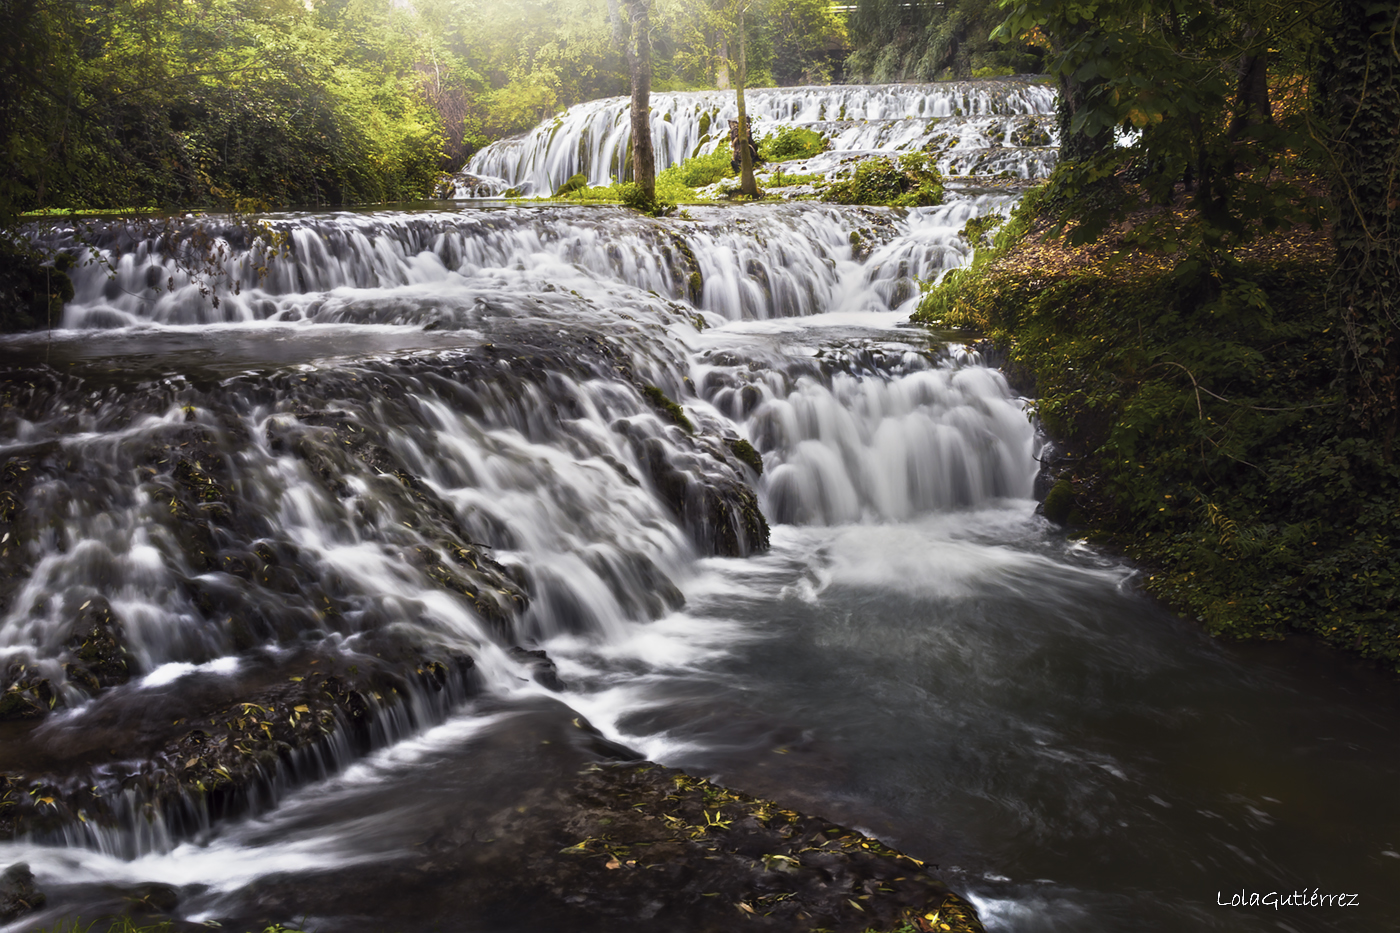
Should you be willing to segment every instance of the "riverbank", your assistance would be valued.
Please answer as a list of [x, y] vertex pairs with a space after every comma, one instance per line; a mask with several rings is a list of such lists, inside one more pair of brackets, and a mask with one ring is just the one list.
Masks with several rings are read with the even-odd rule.
[[1031, 195], [993, 242], [984, 228], [965, 231], [982, 246], [972, 267], [954, 272], [925, 296], [916, 320], [981, 330], [1006, 357], [1008, 371], [1037, 399], [1036, 415], [1056, 445], [1047, 460], [1045, 515], [1097, 543], [1117, 548], [1145, 568], [1143, 587], [1218, 636], [1271, 639], [1302, 632], [1395, 670], [1400, 669], [1400, 627], [1392, 612], [1400, 593], [1400, 571], [1387, 544], [1400, 530], [1400, 475], [1378, 439], [1343, 434], [1334, 373], [1339, 334], [1323, 303], [1333, 248], [1328, 230], [1302, 227], [1256, 241], [1214, 266], [1178, 251], [1125, 248], [1125, 236], [1148, 220], [1186, 223], [1185, 197], [1170, 210], [1137, 212], [1094, 244], [1073, 249], [1052, 236], [1044, 192]]

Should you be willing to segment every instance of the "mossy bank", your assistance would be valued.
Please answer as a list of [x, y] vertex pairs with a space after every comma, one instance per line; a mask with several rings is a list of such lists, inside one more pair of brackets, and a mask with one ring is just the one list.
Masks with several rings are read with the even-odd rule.
[[1054, 444], [1046, 459], [1046, 516], [1095, 541], [1116, 546], [1144, 567], [1143, 587], [1220, 636], [1275, 639], [1301, 631], [1400, 671], [1400, 574], [1391, 544], [1400, 533], [1400, 474], [1383, 440], [1345, 431], [1335, 379], [1339, 329], [1323, 305], [1332, 247], [1326, 231], [1301, 227], [1253, 243], [1215, 266], [1182, 251], [1120, 251], [1123, 234], [1150, 217], [1145, 209], [1091, 246], [1070, 249], [1051, 235], [1047, 189], [1033, 191], [991, 242], [985, 222], [963, 232], [979, 249], [972, 267], [954, 272], [924, 296], [917, 320], [980, 331], [1004, 358], [1008, 373], [1036, 398], [1035, 414]]

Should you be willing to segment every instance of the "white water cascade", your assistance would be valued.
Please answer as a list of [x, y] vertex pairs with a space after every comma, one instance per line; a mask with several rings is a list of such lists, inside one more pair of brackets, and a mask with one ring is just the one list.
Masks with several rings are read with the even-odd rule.
[[[949, 176], [984, 176], [1006, 174], [1023, 180], [1047, 176], [1055, 157], [1054, 89], [1030, 79], [1012, 78], [922, 85], [750, 89], [745, 98], [756, 139], [786, 125], [806, 126], [827, 138], [829, 151], [811, 160], [784, 163], [784, 172], [829, 174], [844, 162], [861, 155], [925, 149], [936, 154], [940, 171]], [[592, 186], [630, 177], [630, 99], [621, 97], [580, 103], [522, 136], [492, 143], [470, 159], [456, 196], [494, 197], [511, 188], [522, 194], [549, 194], [574, 174], [584, 173]], [[727, 145], [728, 120], [738, 118], [733, 92], [705, 91], [653, 94], [652, 99], [652, 141], [658, 170]]]
[[[76, 296], [53, 331], [0, 338], [0, 713], [0, 791], [1, 867], [26, 861], [50, 903], [0, 931], [14, 933], [157, 901], [175, 919], [245, 930], [306, 916], [309, 930], [500, 930], [461, 905], [500, 842], [592, 761], [635, 753], [878, 834], [976, 902], [989, 930], [1199, 931], [1344, 930], [1352, 915], [1248, 913], [1214, 906], [1215, 887], [1290, 880], [1362, 890], [1366, 929], [1393, 928], [1400, 911], [1383, 902], [1397, 845], [1385, 820], [1398, 763], [1380, 687], [1357, 700], [1357, 676], [1297, 676], [1317, 658], [1259, 666], [1134, 594], [1131, 568], [1053, 530], [1033, 512], [1038, 438], [1025, 401], [975, 348], [908, 324], [919, 288], [970, 257], [959, 230], [978, 214], [1010, 212], [1015, 196], [953, 182], [944, 206], [904, 210], [797, 202], [702, 206], [659, 220], [612, 207], [468, 203], [449, 209], [154, 220], [34, 230], [39, 246], [73, 253]], [[838, 148], [822, 158], [935, 144], [949, 171], [1039, 176], [1049, 159], [1018, 126], [1048, 128], [1049, 89], [1027, 80], [929, 86], [754, 91], [763, 119], [822, 126]], [[598, 181], [617, 171], [619, 103], [586, 104], [528, 137], [481, 154], [501, 184], [548, 186], [584, 167]], [[666, 159], [712, 145], [727, 102], [715, 95], [657, 95]], [[220, 791], [192, 783], [211, 747], [249, 740], [250, 704], [284, 746], [248, 749], [250, 779]], [[110, 616], [129, 676], [99, 681], [78, 637]], [[569, 929], [568, 899], [521, 906], [514, 930]]]

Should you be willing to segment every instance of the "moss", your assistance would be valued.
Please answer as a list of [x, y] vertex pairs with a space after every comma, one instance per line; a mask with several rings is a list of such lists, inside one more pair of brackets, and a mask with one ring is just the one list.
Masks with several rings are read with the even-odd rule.
[[574, 191], [588, 187], [588, 180], [586, 175], [580, 172], [572, 176], [560, 185], [554, 193], [554, 197], [562, 197]]
[[726, 438], [725, 443], [736, 458], [754, 470], [757, 475], [762, 476], [763, 472], [763, 462], [760, 454], [747, 440], [740, 438]]
[[694, 433], [694, 426], [688, 418], [680, 405], [672, 400], [659, 388], [653, 385], [642, 386], [642, 393], [652, 406], [664, 413], [673, 423], [680, 427], [688, 433]]
[[1070, 482], [1066, 479], [1059, 479], [1047, 495], [1042, 505], [1043, 513], [1047, 520], [1060, 525], [1066, 524], [1074, 505], [1073, 491]]

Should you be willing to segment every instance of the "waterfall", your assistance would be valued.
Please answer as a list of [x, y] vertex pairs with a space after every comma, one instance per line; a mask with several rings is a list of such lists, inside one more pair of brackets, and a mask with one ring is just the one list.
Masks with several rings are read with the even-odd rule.
[[[1011, 194], [956, 192], [944, 206], [903, 210], [800, 203], [695, 208], [685, 216], [654, 219], [617, 208], [482, 206], [453, 211], [292, 214], [253, 219], [179, 218], [36, 230], [41, 245], [73, 254], [75, 295], [54, 332], [7, 338], [6, 406], [0, 410], [1, 687], [42, 714], [16, 754], [55, 763], [53, 808], [25, 822], [32, 837], [134, 858], [213, 831], [224, 816], [276, 807], [294, 786], [338, 772], [356, 758], [442, 721], [467, 697], [562, 689], [550, 663], [529, 648], [562, 637], [609, 645], [676, 611], [702, 557], [746, 557], [768, 546], [769, 524], [889, 523], [1029, 494], [1034, 432], [1006, 382], [977, 358], [890, 331], [914, 307], [919, 286], [968, 259], [958, 231], [973, 215], [1011, 210]], [[310, 679], [325, 690], [289, 699], [320, 731], [287, 733], [284, 755], [250, 760], [231, 790], [193, 795], [179, 778], [188, 738], [129, 740], [121, 723], [147, 716], [212, 716], [195, 732], [215, 735], [282, 685]], [[911, 106], [909, 91], [834, 89], [823, 106], [880, 115]], [[1042, 89], [1027, 85], [1012, 93], [962, 97], [965, 111], [1004, 120], [1033, 107]], [[91, 637], [118, 646], [120, 677], [81, 655]], [[926, 89], [916, 112], [950, 111], [953, 88]], [[111, 747], [113, 760], [66, 760], [63, 748]], [[773, 93], [765, 107], [796, 114], [800, 95]]]
[[[802, 125], [822, 134], [828, 141], [828, 151], [816, 159], [783, 164], [794, 173], [829, 172], [854, 155], [924, 149], [936, 153], [941, 172], [956, 176], [1009, 174], [1021, 179], [1045, 178], [1054, 163], [1056, 94], [1051, 87], [1023, 77], [940, 84], [749, 89], [745, 103], [757, 139], [784, 125]], [[584, 173], [592, 186], [630, 177], [630, 99], [619, 97], [578, 104], [522, 136], [492, 143], [476, 154], [464, 169], [468, 177], [458, 185], [457, 197], [497, 196], [510, 187], [524, 194], [549, 194], [574, 174]], [[700, 91], [652, 94], [651, 131], [657, 171], [727, 145], [728, 121], [738, 116], [732, 92]]]

